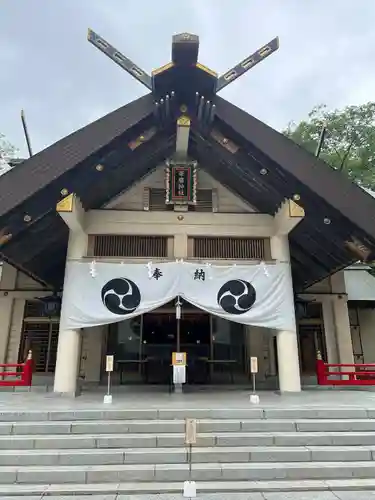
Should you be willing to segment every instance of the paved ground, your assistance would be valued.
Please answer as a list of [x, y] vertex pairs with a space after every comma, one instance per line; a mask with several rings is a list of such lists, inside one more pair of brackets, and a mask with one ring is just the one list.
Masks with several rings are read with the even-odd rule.
[[[367, 491], [356, 491], [348, 492], [340, 491], [338, 492], [320, 492], [266, 493], [250, 493], [206, 494], [197, 496], [197, 500], [370, 500], [375, 499], [375, 492]], [[126, 495], [101, 495], [85, 496], [75, 495], [73, 496], [47, 496], [43, 497], [37, 496], [28, 496], [27, 500], [41, 500], [42, 497], [45, 500], [138, 500], [183, 500], [182, 495], [144, 495], [140, 496]], [[2, 497], [1, 500], [26, 500], [27, 497]]]
[[[240, 390], [222, 391], [199, 390], [181, 394], [170, 394], [165, 390], [156, 387], [148, 388], [135, 388], [114, 389], [112, 405], [105, 405], [106, 408], [122, 409], [153, 408], [161, 409], [186, 408], [191, 409], [202, 408], [249, 408], [249, 391]], [[279, 407], [294, 408], [307, 407], [334, 408], [338, 407], [375, 408], [375, 392], [350, 390], [344, 391], [331, 391], [307, 390], [298, 394], [280, 395], [274, 392], [260, 392], [260, 407]], [[0, 392], [0, 410], [16, 410], [21, 409], [25, 411], [32, 410], [68, 410], [103, 409], [103, 391], [99, 390], [85, 393], [76, 399], [56, 396], [52, 393], [22, 392]]]

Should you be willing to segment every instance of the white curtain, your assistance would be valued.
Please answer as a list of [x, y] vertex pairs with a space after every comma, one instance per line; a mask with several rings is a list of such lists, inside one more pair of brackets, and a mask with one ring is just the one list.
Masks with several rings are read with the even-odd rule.
[[178, 262], [139, 264], [95, 263], [95, 269], [92, 264], [84, 262], [70, 262], [67, 266], [61, 318], [61, 324], [63, 329], [72, 329], [88, 327], [118, 322], [153, 310], [179, 296], [208, 313], [239, 323], [267, 328], [293, 330], [295, 326], [295, 318], [293, 296], [290, 284], [290, 270], [287, 264], [236, 265], [232, 266], [204, 265], [188, 262]]

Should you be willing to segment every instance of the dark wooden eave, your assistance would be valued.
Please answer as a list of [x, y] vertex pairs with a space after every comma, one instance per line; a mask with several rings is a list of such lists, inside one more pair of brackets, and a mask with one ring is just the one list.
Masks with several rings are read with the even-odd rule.
[[[212, 176], [263, 212], [274, 215], [285, 198], [298, 194], [306, 213], [305, 219], [290, 233], [292, 264], [296, 288], [300, 290], [357, 260], [347, 247], [346, 242], [355, 238], [370, 248], [375, 258], [375, 200], [340, 174], [274, 130], [223, 99], [216, 97], [216, 117], [209, 127], [203, 127], [194, 116], [194, 110], [188, 109], [193, 121], [189, 152]], [[43, 282], [55, 287], [62, 285], [68, 230], [55, 212], [56, 203], [61, 197], [61, 189], [78, 193], [86, 210], [99, 208], [153, 170], [157, 164], [172, 153], [175, 143], [175, 115], [161, 122], [154, 114], [154, 97], [150, 94], [129, 104], [74, 133], [20, 164], [0, 178], [0, 230], [8, 231], [14, 236], [0, 247], [3, 258]], [[129, 144], [141, 135], [150, 130], [154, 130], [146, 142], [133, 150]], [[217, 140], [219, 133], [237, 146], [232, 152]], [[99, 164], [104, 167], [100, 173], [94, 168]], [[23, 220], [26, 214], [31, 217], [30, 223]], [[324, 219], [329, 219], [332, 224], [326, 225]]]
[[[113, 112], [66, 137], [27, 160], [17, 163], [12, 170], [0, 177], [0, 238], [5, 234], [12, 234], [11, 241], [0, 246], [1, 258], [40, 281], [55, 286], [61, 286], [63, 277], [62, 266], [56, 264], [56, 272], [47, 264], [56, 261], [58, 254], [63, 262], [67, 241], [67, 229], [55, 212], [56, 203], [64, 196], [61, 192], [64, 188], [70, 192], [78, 192], [87, 209], [107, 201], [114, 187], [131, 184], [147, 173], [151, 161], [159, 161], [170, 153], [172, 147], [167, 136], [168, 130], [158, 131], [149, 143], [134, 151], [129, 146], [129, 141], [133, 140], [152, 126], [154, 103], [151, 95], [147, 95]], [[51, 243], [59, 242], [60, 251], [54, 249], [54, 254], [50, 253]], [[99, 164], [104, 166], [104, 172], [98, 172], [95, 167]], [[32, 218], [29, 223], [24, 220], [25, 214]], [[112, 184], [112, 190], [107, 186]]]
[[[259, 172], [262, 167], [267, 169], [267, 183], [288, 199], [297, 194], [300, 198], [299, 204], [305, 208], [306, 218], [290, 233], [291, 251], [296, 279], [300, 287], [305, 287], [337, 271], [358, 260], [358, 256], [348, 249], [347, 242], [355, 241], [367, 247], [370, 252], [367, 259], [374, 260], [375, 253], [375, 200], [364, 190], [352, 182], [342, 173], [331, 168], [323, 161], [315, 157], [286, 137], [227, 101], [218, 97], [216, 101], [216, 126], [228, 137], [240, 145], [240, 152], [235, 155], [234, 163], [242, 165], [244, 171], [252, 172], [253, 179], [260, 179]], [[331, 224], [326, 224], [327, 218]], [[258, 165], [254, 169], [254, 162]], [[273, 198], [269, 194], [267, 199]]]
[[357, 185], [349, 180], [345, 174], [329, 167], [324, 161], [314, 156], [306, 150], [267, 125], [224, 99], [216, 97], [216, 115], [233, 131], [234, 135], [245, 140], [245, 149], [256, 154], [262, 153], [275, 165], [279, 165], [284, 171], [292, 176], [301, 186], [305, 186], [318, 197], [340, 213], [349, 221], [370, 236], [370, 243], [375, 239], [375, 227], [373, 218], [364, 216], [367, 213], [373, 213], [375, 206], [373, 198]]
[[67, 136], [21, 163], [1, 177], [0, 217], [6, 214], [44, 188], [48, 187], [51, 183], [71, 170], [77, 168], [93, 154], [103, 155], [111, 149], [114, 140], [122, 136], [126, 131], [135, 127], [144, 119], [152, 113], [154, 108], [154, 101], [152, 95], [148, 94], [122, 107], [94, 122]]

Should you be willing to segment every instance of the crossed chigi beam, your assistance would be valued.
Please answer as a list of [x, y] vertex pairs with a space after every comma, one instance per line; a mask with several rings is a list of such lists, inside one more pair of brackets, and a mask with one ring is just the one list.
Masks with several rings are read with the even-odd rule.
[[143, 70], [138, 66], [131, 60], [125, 56], [100, 36], [90, 29], [88, 31], [88, 41], [97, 48], [101, 51], [113, 61], [130, 74], [134, 78], [144, 85], [147, 89], [152, 90], [152, 77]]
[[[152, 82], [152, 76], [135, 64], [132, 60], [125, 56], [99, 35], [90, 29], [88, 31], [88, 41], [101, 51], [113, 61], [126, 71], [134, 78], [144, 85], [148, 90], [152, 91], [153, 87]], [[217, 93], [231, 83], [235, 81], [263, 60], [279, 49], [279, 39], [277, 37], [234, 66], [225, 73], [217, 78], [216, 91]]]
[[277, 36], [267, 44], [259, 49], [251, 55], [243, 60], [218, 78], [216, 89], [216, 92], [218, 92], [237, 79], [243, 75], [249, 70], [276, 51], [278, 50], [279, 46], [279, 40]]

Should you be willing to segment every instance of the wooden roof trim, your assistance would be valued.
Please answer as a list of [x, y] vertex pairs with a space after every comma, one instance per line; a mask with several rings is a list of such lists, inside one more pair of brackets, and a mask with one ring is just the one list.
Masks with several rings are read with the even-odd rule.
[[73, 168], [89, 156], [101, 149], [127, 130], [138, 124], [142, 120], [153, 112], [153, 95], [148, 94], [114, 111], [64, 138], [28, 159], [0, 177], [0, 216], [5, 214], [26, 200], [41, 189], [47, 186], [54, 180]]
[[225, 123], [237, 134], [241, 136], [285, 170], [340, 212], [350, 221], [364, 231], [371, 237], [375, 239], [375, 226], [373, 222], [375, 218], [375, 199], [340, 172], [328, 167], [324, 161], [319, 159], [283, 135], [224, 99], [217, 97], [216, 104], [216, 116]]

